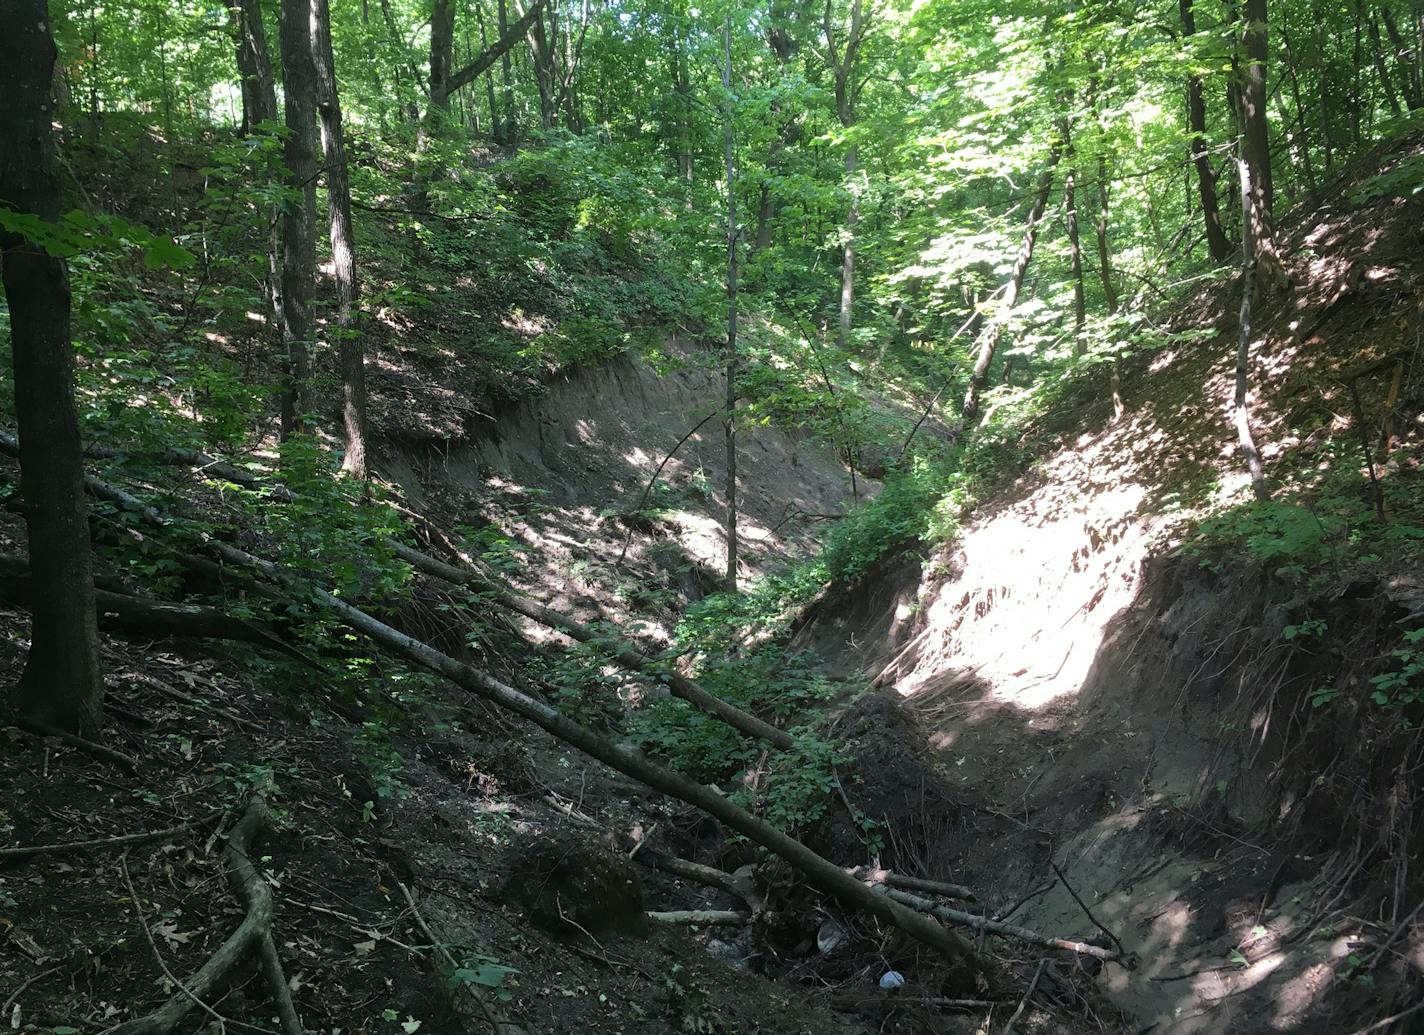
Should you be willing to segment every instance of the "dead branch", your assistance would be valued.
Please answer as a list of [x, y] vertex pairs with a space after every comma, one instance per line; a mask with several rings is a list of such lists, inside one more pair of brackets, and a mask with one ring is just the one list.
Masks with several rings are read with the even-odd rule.
[[106, 761], [136, 773], [140, 768], [138, 762], [130, 756], [116, 750], [45, 723], [21, 717], [14, 720], [18, 728], [38, 736], [55, 738], [102, 761]]
[[149, 843], [202, 827], [209, 821], [204, 820], [191, 822], [155, 831], [122, 835], [114, 837], [75, 842], [16, 847], [0, 849], [0, 860], [24, 859], [43, 854], [68, 854], [100, 849]]
[[731, 873], [688, 860], [652, 852], [645, 852], [637, 860], [653, 869], [719, 889], [744, 901], [754, 916], [761, 914], [766, 908], [764, 898], [758, 893], [750, 875], [745, 873]]
[[748, 914], [732, 910], [681, 910], [679, 911], [648, 911], [646, 915], [651, 922], [669, 925], [710, 926], [740, 926], [751, 922], [752, 917]]
[[1031, 1000], [1048, 962], [1046, 958], [1040, 960], [1032, 978], [1017, 1008], [1005, 1026], [1004, 1035], [1012, 1035], [1017, 1022], [1024, 1012]]
[[[640, 513], [663, 470], [680, 448], [707, 423], [724, 412], [725, 407], [720, 407], [705, 416], [689, 429], [663, 458], [647, 483], [632, 513]], [[632, 539], [633, 530], [631, 526], [615, 565], [621, 566], [625, 558]]]
[[232, 970], [256, 954], [277, 1011], [283, 1035], [304, 1035], [272, 936], [274, 908], [270, 887], [250, 859], [251, 845], [271, 820], [262, 797], [255, 797], [229, 835], [223, 855], [230, 882], [247, 909], [243, 921], [201, 968], [179, 985], [180, 990], [155, 1011], [108, 1029], [103, 1035], [170, 1035], [194, 1007], [208, 1000]]
[[1056, 863], [1050, 860], [1050, 864], [1057, 877], [1069, 894], [1082, 910], [1090, 922], [1103, 934], [1108, 938], [1120, 955], [1125, 955], [1125, 950], [1121, 942], [1115, 934], [1099, 921], [1085, 902], [1074, 889]]
[[858, 878], [871, 883], [882, 884], [898, 890], [927, 893], [945, 898], [976, 901], [976, 896], [965, 886], [897, 874], [892, 872], [867, 866], [863, 866], [854, 871]]
[[[419, 910], [413, 895], [409, 889], [403, 882], [397, 881], [397, 886], [405, 899], [415, 922], [421, 932], [429, 941], [448, 969], [452, 972], [458, 969], [459, 964], [444, 942], [437, 938]], [[528, 1035], [523, 1027], [504, 1018], [482, 997], [471, 992], [471, 997], [496, 1035]]]
[[397, 557], [425, 574], [455, 584], [476, 587], [479, 591], [493, 594], [496, 603], [583, 643], [593, 643], [605, 646], [613, 660], [628, 669], [650, 675], [667, 685], [673, 695], [720, 719], [748, 737], [767, 741], [784, 750], [794, 747], [794, 739], [785, 732], [711, 694], [694, 681], [667, 667], [659, 665], [627, 643], [611, 639], [598, 631], [516, 592], [501, 586], [478, 569], [473, 559], [460, 555], [463, 567], [451, 565], [399, 543], [392, 543]]
[[897, 902], [933, 916], [951, 925], [964, 926], [1048, 948], [1061, 949], [1107, 961], [1125, 962], [1121, 953], [1075, 940], [1055, 938], [1024, 928], [953, 909], [909, 893], [878, 885], [875, 891]]
[[209, 541], [210, 548], [226, 562], [256, 571], [276, 584], [319, 603], [346, 624], [388, 650], [446, 678], [482, 698], [516, 714], [621, 773], [706, 812], [792, 864], [818, 889], [875, 915], [931, 947], [954, 964], [979, 971], [983, 965], [966, 939], [871, 889], [785, 833], [745, 811], [719, 793], [660, 766], [626, 744], [617, 744], [483, 671], [463, 663], [388, 626], [350, 604], [283, 571], [279, 566], [221, 542]]

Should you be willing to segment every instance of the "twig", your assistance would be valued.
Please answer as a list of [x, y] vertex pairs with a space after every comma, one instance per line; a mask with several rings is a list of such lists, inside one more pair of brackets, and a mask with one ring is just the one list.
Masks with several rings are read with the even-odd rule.
[[1045, 958], [1040, 960], [1038, 965], [1025, 993], [1013, 1015], [1009, 1019], [1004, 1030], [1004, 1035], [1012, 1035], [1016, 1023], [1024, 1012], [1036, 989], [1038, 983], [1049, 961]]
[[1060, 949], [1108, 961], [1127, 962], [1119, 952], [1079, 941], [1052, 937], [1027, 929], [950, 908], [909, 893], [891, 889], [883, 885], [876, 885], [875, 890], [897, 902], [933, 916], [948, 924], [967, 927], [1050, 948]]
[[62, 967], [53, 967], [31, 977], [21, 984], [18, 989], [10, 995], [0, 1007], [0, 1017], [8, 1014], [12, 1005], [33, 985], [39, 981], [63, 969]]
[[1021, 898], [1006, 911], [993, 918], [1001, 922], [1005, 921], [1031, 900], [1049, 891], [1056, 885], [1056, 882], [1049, 882], [1030, 892]]
[[[688, 430], [665, 456], [652, 475], [632, 512], [634, 514], [641, 512], [654, 485], [660, 476], [664, 468], [682, 445], [707, 423], [715, 417], [724, 412], [725, 407], [720, 407], [705, 416]], [[631, 525], [618, 558], [615, 567], [621, 567], [631, 543], [634, 530]]]
[[1110, 939], [1120, 955], [1126, 955], [1126, 951], [1117, 936], [1098, 920], [1083, 900], [1076, 892], [1056, 863], [1050, 860], [1051, 867], [1070, 895], [1083, 911], [1087, 917], [1104, 935]]
[[22, 859], [37, 855], [87, 851], [93, 849], [137, 845], [161, 839], [201, 827], [209, 821], [203, 819], [160, 830], [85, 841], [16, 847], [0, 849], [0, 860]]
[[1415, 1013], [1424, 1008], [1424, 999], [1400, 1012], [1353, 1032], [1352, 1035], [1364, 1035], [1387, 1027]]
[[[396, 886], [400, 890], [410, 909], [413, 919], [422, 933], [431, 943], [436, 953], [451, 971], [458, 969], [458, 964], [446, 945], [436, 937], [420, 912], [411, 891], [403, 882], [397, 881]], [[475, 1003], [491, 1028], [499, 1035], [525, 1035], [525, 1029], [498, 1016], [484, 999], [472, 992], [470, 997]]]

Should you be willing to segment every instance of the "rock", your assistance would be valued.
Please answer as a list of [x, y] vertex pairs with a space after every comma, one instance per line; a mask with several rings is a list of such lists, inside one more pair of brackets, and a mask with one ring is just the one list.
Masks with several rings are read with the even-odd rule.
[[648, 929], [643, 887], [636, 866], [621, 855], [613, 854], [592, 836], [573, 832], [517, 841], [506, 856], [506, 895], [521, 906], [535, 923], [553, 932], [564, 934], [585, 933], [594, 937], [615, 934], [646, 936]]

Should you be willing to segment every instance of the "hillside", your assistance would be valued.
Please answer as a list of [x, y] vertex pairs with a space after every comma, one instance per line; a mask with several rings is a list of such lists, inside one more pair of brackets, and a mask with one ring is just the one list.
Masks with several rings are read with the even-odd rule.
[[1424, 886], [1418, 816], [1424, 758], [1424, 387], [1424, 20], [1412, 0], [1036, 5], [954, 0], [725, 0], [713, 9], [670, 0], [432, 0], [89, 3], [13, 0], [0, 41], [0, 1028], [29, 1035], [582, 1035], [1202, 1035], [1213, 1032], [1396, 1035], [1424, 1030]]

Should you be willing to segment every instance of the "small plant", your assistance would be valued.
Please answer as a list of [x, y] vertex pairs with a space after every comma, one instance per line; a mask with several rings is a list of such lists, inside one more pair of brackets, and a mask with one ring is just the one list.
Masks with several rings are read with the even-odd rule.
[[1301, 639], [1320, 640], [1329, 628], [1325, 619], [1311, 618], [1298, 623], [1285, 626], [1282, 632], [1283, 639], [1290, 641]]
[[1318, 709], [1326, 706], [1340, 696], [1340, 690], [1333, 686], [1319, 686], [1311, 692], [1310, 701], [1312, 709]]
[[1369, 681], [1372, 687], [1371, 700], [1382, 707], [1398, 710], [1424, 701], [1424, 645], [1424, 627], [1406, 632], [1403, 637], [1406, 646], [1393, 652], [1393, 657], [1401, 663], [1398, 669], [1373, 676]]

